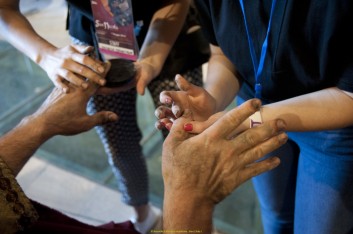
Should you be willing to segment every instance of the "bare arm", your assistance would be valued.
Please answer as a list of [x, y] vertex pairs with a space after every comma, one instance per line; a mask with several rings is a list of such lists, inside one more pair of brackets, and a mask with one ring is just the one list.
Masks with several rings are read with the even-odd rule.
[[0, 0], [0, 32], [3, 37], [11, 44], [20, 51], [37, 63], [40, 63], [42, 57], [41, 53], [44, 51], [53, 51], [57, 48], [48, 42], [35, 32], [35, 31], [29, 22], [24, 15], [20, 12], [19, 7], [19, 0]]
[[216, 101], [216, 105], [214, 113], [217, 112], [222, 111], [233, 101], [239, 90], [240, 86], [235, 66], [232, 63], [224, 54], [220, 47], [211, 45], [211, 56], [208, 64], [208, 68], [206, 80], [204, 86], [206, 90]]
[[137, 85], [137, 92], [142, 95], [144, 94], [145, 87], [156, 77], [160, 74], [165, 61], [181, 30], [185, 21], [190, 4], [190, 0], [169, 0], [164, 6], [155, 12], [152, 19], [146, 36], [140, 51], [140, 55], [137, 63], [140, 68], [140, 72]]
[[167, 57], [172, 47], [180, 32], [185, 21], [186, 17], [190, 4], [190, 0], [171, 0], [169, 4], [165, 4], [165, 6], [155, 12], [152, 19], [145, 39], [140, 52], [140, 56], [139, 61], [151, 64], [155, 67], [155, 70], [153, 76], [157, 76], [160, 72]]
[[89, 57], [90, 56], [83, 55], [93, 48], [75, 46], [77, 47], [69, 46], [62, 48], [58, 48], [53, 45], [37, 34], [29, 22], [19, 10], [19, 0], [0, 0], [0, 34], [12, 45], [31, 59], [47, 72], [49, 77], [57, 87], [60, 87], [66, 91], [68, 91], [68, 87], [65, 80], [83, 88], [87, 88], [84, 77], [101, 85], [106, 84], [102, 76], [105, 72], [102, 63]]
[[66, 94], [56, 87], [42, 105], [34, 114], [23, 119], [17, 127], [0, 138], [0, 153], [2, 158], [13, 171], [16, 176], [27, 161], [40, 146], [40, 145], [53, 136], [58, 135], [74, 135], [88, 130], [97, 125], [116, 120], [117, 118], [116, 114], [106, 111], [99, 112], [91, 116], [87, 115], [86, 110], [87, 102], [96, 89], [91, 83], [87, 90], [71, 87], [72, 92]]
[[287, 131], [313, 131], [337, 129], [353, 125], [353, 94], [341, 90], [333, 87], [293, 98], [264, 106], [262, 110], [263, 122], [277, 118], [281, 118], [285, 120], [287, 124]]
[[[287, 125], [287, 131], [299, 131], [297, 132], [314, 131], [329, 130], [342, 128], [353, 125], [353, 94], [334, 87], [311, 93], [263, 106], [261, 112], [263, 122], [271, 121], [271, 120], [279, 118], [283, 119]], [[219, 119], [222, 114], [220, 113], [213, 116], [204, 122], [198, 122], [194, 121], [190, 122], [194, 128], [188, 132], [199, 133]], [[249, 128], [250, 124], [248, 118], [233, 132], [239, 133]]]

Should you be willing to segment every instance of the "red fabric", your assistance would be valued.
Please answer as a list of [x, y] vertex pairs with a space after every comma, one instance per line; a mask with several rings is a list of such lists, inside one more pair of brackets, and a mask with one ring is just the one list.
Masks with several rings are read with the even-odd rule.
[[118, 223], [110, 222], [106, 224], [99, 226], [94, 226], [90, 225], [80, 222], [61, 213], [55, 210], [40, 204], [36, 202], [32, 201], [40, 217], [38, 221], [23, 233], [49, 233], [53, 234], [57, 233], [64, 234], [62, 233], [69, 234], [108, 234], [112, 233], [135, 234], [139, 234], [134, 228], [133, 224], [129, 221], [122, 223]]

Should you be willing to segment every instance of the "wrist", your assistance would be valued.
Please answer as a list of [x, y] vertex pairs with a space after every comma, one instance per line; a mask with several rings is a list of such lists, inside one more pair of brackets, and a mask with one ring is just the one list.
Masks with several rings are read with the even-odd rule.
[[35, 63], [39, 65], [41, 68], [45, 70], [45, 64], [48, 62], [46, 62], [49, 56], [54, 53], [57, 49], [56, 47], [50, 44], [49, 44], [47, 45], [46, 45], [42, 48], [39, 51], [35, 56], [35, 58], [33, 59]]
[[148, 69], [149, 73], [150, 73], [151, 77], [155, 78], [156, 77], [159, 75], [162, 69], [163, 64], [160, 66], [156, 66], [156, 64], [160, 64], [160, 62], [156, 61], [151, 57], [145, 57], [147, 58], [142, 58], [138, 60], [138, 62], [140, 65], [141, 66], [146, 68], [144, 69]]
[[165, 188], [164, 196], [163, 219], [163, 229], [167, 231], [200, 231], [203, 233], [211, 233], [212, 229], [212, 217], [215, 204], [211, 201], [207, 199], [202, 195], [198, 195], [198, 194], [191, 190], [185, 189], [187, 190]]
[[24, 129], [28, 129], [28, 134], [31, 138], [32, 139], [40, 144], [44, 143], [46, 141], [55, 135], [51, 130], [46, 123], [47, 122], [43, 120], [39, 117], [34, 114], [23, 118], [18, 127], [20, 127]]

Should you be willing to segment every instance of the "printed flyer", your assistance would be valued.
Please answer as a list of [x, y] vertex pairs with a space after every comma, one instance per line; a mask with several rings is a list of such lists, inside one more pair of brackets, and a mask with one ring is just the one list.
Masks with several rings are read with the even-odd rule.
[[134, 23], [132, 9], [131, 0], [91, 0], [91, 4], [93, 15], [95, 22], [96, 34], [98, 41], [100, 52], [104, 55], [106, 59], [119, 58], [135, 61], [137, 60], [139, 51], [134, 32]]

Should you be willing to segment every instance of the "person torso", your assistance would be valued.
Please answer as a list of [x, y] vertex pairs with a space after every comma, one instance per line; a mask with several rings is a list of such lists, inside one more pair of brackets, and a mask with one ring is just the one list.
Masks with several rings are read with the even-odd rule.
[[[352, 35], [353, 28], [351, 24], [353, 20], [353, 2], [346, 0], [335, 1], [327, 0], [278, 0], [274, 10], [269, 39], [268, 50], [261, 82], [263, 87], [262, 96], [266, 102], [278, 101], [329, 87], [336, 86], [345, 90], [353, 92], [353, 57], [349, 55], [353, 52]], [[232, 61], [241, 76], [243, 83], [242, 88], [239, 94], [244, 98], [252, 98], [254, 94], [253, 87], [255, 82], [254, 72], [249, 50], [247, 35], [245, 29], [242, 11], [238, 0], [210, 0], [206, 1], [198, 0], [196, 2], [205, 25], [203, 25], [212, 43], [221, 47], [226, 56]], [[266, 35], [272, 1], [268, 0], [259, 1], [255, 0], [243, 1], [250, 34], [253, 40], [256, 54], [259, 60], [263, 41]]]

